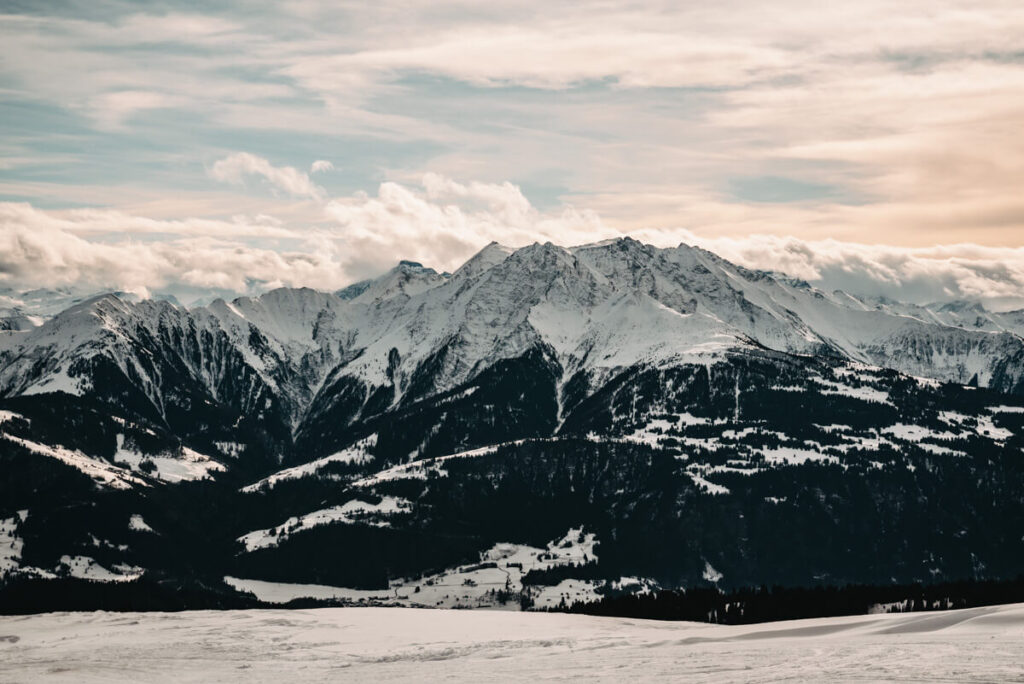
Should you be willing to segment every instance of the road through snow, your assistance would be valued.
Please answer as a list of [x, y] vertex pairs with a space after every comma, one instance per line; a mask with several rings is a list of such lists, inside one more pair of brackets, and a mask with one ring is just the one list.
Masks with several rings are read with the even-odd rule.
[[843, 682], [1024, 682], [1024, 604], [935, 613], [857, 616], [737, 626], [512, 612], [360, 608], [164, 613], [72, 613], [0, 617], [0, 682], [147, 682], [442, 681], [669, 681], [717, 682], [818, 681]]

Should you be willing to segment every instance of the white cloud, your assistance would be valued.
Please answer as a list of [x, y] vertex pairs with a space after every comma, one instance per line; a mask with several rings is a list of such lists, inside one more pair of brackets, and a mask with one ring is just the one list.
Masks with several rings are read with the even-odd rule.
[[626, 30], [578, 17], [570, 23], [555, 25], [515, 26], [472, 26], [454, 31], [439, 31], [425, 34], [417, 44], [345, 54], [301, 58], [284, 71], [309, 88], [333, 95], [350, 95], [378, 81], [410, 71], [435, 73], [482, 86], [518, 85], [546, 89], [561, 89], [592, 81], [612, 79], [623, 87], [687, 87], [740, 85], [753, 79], [776, 75], [790, 63], [782, 50], [718, 36], [714, 38], [688, 31], [683, 37], [674, 31], [645, 27]]
[[[90, 181], [179, 188], [191, 182], [185, 158], [207, 158], [212, 151], [191, 146], [229, 130], [260, 130], [273, 150], [317, 136], [389, 141], [371, 150], [358, 143], [345, 171], [368, 180], [424, 167], [453, 176], [496, 180], [508, 177], [582, 198], [619, 229], [681, 225], [702, 233], [785, 232], [809, 239], [836, 237], [869, 241], [1018, 243], [1024, 220], [1021, 120], [1024, 114], [1024, 65], [1019, 58], [1019, 38], [1024, 30], [1024, 5], [1006, 0], [909, 0], [898, 5], [874, 0], [818, 7], [791, 0], [765, 5], [736, 0], [713, 3], [611, 3], [595, 0], [554, 7], [536, 0], [468, 7], [462, 0], [418, 5], [387, 1], [336, 6], [316, 2], [212, 14], [141, 14], [110, 4], [71, 16], [5, 15], [0, 23], [4, 54], [0, 67], [10, 97], [39, 107], [46, 103], [87, 115], [83, 125], [139, 137], [74, 143], [86, 166], [119, 176]], [[723, 191], [736, 176], [779, 175], [837, 188], [841, 195], [800, 207], [751, 206]], [[30, 142], [8, 156], [60, 163], [52, 140], [32, 125], [15, 121], [0, 148], [18, 137]], [[279, 191], [317, 199], [314, 185], [276, 177]], [[143, 153], [122, 165], [110, 162], [106, 152], [137, 143]], [[154, 129], [170, 163], [159, 171], [147, 153]], [[3, 194], [28, 199], [3, 184]]]
[[[548, 210], [536, 209], [513, 183], [460, 182], [435, 174], [426, 174], [418, 185], [384, 182], [374, 195], [363, 193], [332, 199], [322, 206], [323, 220], [312, 227], [289, 225], [269, 216], [239, 217], [226, 222], [203, 219], [160, 220], [103, 210], [42, 211], [25, 204], [0, 203], [0, 284], [16, 288], [70, 285], [143, 291], [209, 288], [243, 293], [254, 287], [303, 286], [332, 290], [383, 271], [405, 257], [444, 270], [453, 270], [492, 239], [513, 246], [549, 241], [563, 245], [582, 244], [622, 234], [593, 212], [564, 205]], [[764, 235], [710, 236], [679, 229], [631, 230], [635, 238], [666, 248], [682, 243], [700, 246], [747, 267], [784, 272], [826, 290], [843, 289], [856, 294], [879, 295], [921, 303], [963, 298], [979, 300], [998, 308], [1024, 307], [1024, 248], [991, 247], [965, 243], [930, 247], [901, 247]]]
[[313, 173], [325, 172], [333, 170], [335, 168], [332, 162], [325, 160], [317, 160], [312, 163], [310, 172]]
[[288, 226], [268, 216], [240, 217], [230, 221], [200, 219], [160, 220], [113, 211], [88, 209], [44, 211], [22, 203], [0, 203], [0, 284], [18, 289], [71, 285], [139, 291], [174, 290], [178, 287], [223, 289], [246, 293], [255, 279], [264, 286], [308, 286], [330, 290], [385, 270], [404, 257], [451, 271], [492, 239], [520, 246], [534, 241], [579, 242], [616, 234], [592, 213], [565, 207], [547, 213], [534, 209], [514, 184], [459, 183], [429, 174], [419, 189], [387, 181], [381, 184], [375, 197], [363, 193], [335, 199], [323, 205], [323, 221], [314, 226]]
[[90, 100], [88, 108], [101, 127], [109, 129], [118, 129], [132, 116], [143, 111], [173, 107], [181, 102], [178, 98], [163, 93], [144, 90], [119, 90], [98, 95]]
[[296, 236], [296, 230], [284, 227], [279, 219], [265, 215], [250, 217], [239, 215], [229, 221], [195, 218], [159, 220], [112, 210], [87, 208], [44, 212], [22, 203], [0, 203], [0, 225], [16, 226], [23, 224], [36, 225], [77, 235], [81, 237], [102, 237], [109, 241], [129, 240], [141, 236], [203, 236], [227, 239], [290, 239]]
[[566, 206], [547, 212], [538, 211], [524, 197], [519, 188], [509, 183], [493, 184], [476, 182], [464, 184], [433, 174], [425, 174], [419, 189], [392, 182], [381, 183], [375, 197], [362, 193], [329, 201], [325, 210], [351, 254], [357, 255], [364, 268], [378, 270], [394, 263], [395, 258], [407, 258], [429, 264], [443, 270], [452, 270], [488, 242], [495, 241], [517, 246], [539, 241], [549, 241], [567, 244], [587, 241], [617, 234], [615, 230], [602, 223], [596, 214]]
[[289, 166], [275, 167], [267, 159], [242, 152], [233, 154], [217, 161], [209, 171], [209, 175], [216, 180], [237, 185], [243, 184], [246, 176], [253, 175], [261, 177], [272, 186], [293, 196], [320, 200], [325, 197], [324, 189], [314, 184], [307, 174]]
[[[239, 238], [239, 234], [262, 234], [272, 229], [265, 225], [245, 227], [234, 223], [190, 220], [161, 222], [146, 218], [84, 212], [58, 216], [56, 212], [41, 211], [24, 204], [0, 203], [0, 285], [16, 288], [71, 286], [96, 289], [115, 289], [139, 292], [169, 290], [182, 287], [246, 292], [254, 279], [265, 287], [312, 284], [326, 288], [343, 285], [347, 279], [333, 255], [317, 253], [300, 244], [296, 249], [261, 247]], [[161, 233], [163, 239], [139, 240], [138, 234]]]

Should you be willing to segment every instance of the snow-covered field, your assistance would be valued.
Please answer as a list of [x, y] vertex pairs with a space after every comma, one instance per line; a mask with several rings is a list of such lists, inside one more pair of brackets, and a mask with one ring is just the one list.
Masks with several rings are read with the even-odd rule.
[[[299, 598], [335, 599], [381, 606], [460, 608], [500, 608], [519, 610], [519, 595], [526, 591], [536, 608], [553, 608], [562, 603], [597, 600], [596, 588], [600, 582], [566, 578], [555, 586], [523, 585], [523, 577], [532, 570], [545, 570], [564, 565], [583, 564], [596, 560], [594, 535], [576, 527], [543, 548], [500, 542], [481, 555], [480, 562], [454, 567], [437, 574], [415, 578], [394, 578], [387, 588], [372, 590], [305, 584], [271, 582], [226, 576], [223, 580], [237, 589], [250, 592], [263, 602], [282, 604]], [[283, 532], [274, 537], [263, 530], [247, 534], [239, 540], [252, 549], [273, 545]], [[299, 524], [292, 519], [283, 529], [299, 529]], [[650, 586], [649, 582], [634, 578], [637, 584]], [[312, 516], [327, 514], [337, 509], [327, 509]]]
[[346, 608], [297, 611], [274, 610], [132, 614], [90, 613], [0, 617], [0, 682], [275, 681], [548, 681], [552, 680], [742, 682], [879, 682], [1024, 682], [1024, 604], [935, 613], [860, 616], [773, 623], [753, 626], [721, 626], [551, 614], [390, 608]]

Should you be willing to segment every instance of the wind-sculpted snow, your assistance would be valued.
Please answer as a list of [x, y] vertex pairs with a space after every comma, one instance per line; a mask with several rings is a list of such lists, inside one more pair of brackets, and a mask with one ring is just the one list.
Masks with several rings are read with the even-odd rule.
[[0, 670], [9, 681], [156, 682], [243, 681], [249, 682], [394, 681], [676, 681], [703, 682], [802, 681], [1007, 682], [1020, 680], [1020, 644], [1024, 636], [1024, 606], [1014, 605], [945, 612], [859, 616], [733, 626], [550, 614], [476, 611], [429, 611], [401, 608], [351, 608], [308, 610], [159, 613], [72, 613], [0, 618]]

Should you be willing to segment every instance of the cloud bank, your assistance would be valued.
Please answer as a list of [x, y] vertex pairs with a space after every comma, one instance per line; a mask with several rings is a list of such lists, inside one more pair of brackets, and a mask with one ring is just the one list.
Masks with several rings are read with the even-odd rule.
[[[514, 246], [549, 241], [564, 245], [582, 244], [624, 234], [594, 212], [563, 205], [542, 211], [533, 205], [517, 185], [509, 183], [461, 182], [436, 174], [425, 174], [418, 183], [381, 182], [376, 192], [322, 199], [319, 222], [296, 227], [267, 216], [220, 219], [159, 220], [107, 210], [43, 210], [24, 203], [0, 203], [0, 287], [15, 289], [64, 286], [125, 290], [143, 293], [250, 293], [280, 286], [307, 286], [330, 291], [385, 270], [404, 257], [444, 270], [453, 270], [491, 240]], [[628, 232], [635, 238], [665, 248], [683, 243], [700, 246], [747, 267], [782, 272], [827, 290], [840, 289], [859, 295], [883, 296], [920, 303], [960, 299], [978, 300], [998, 309], [1024, 307], [1024, 248], [989, 247], [965, 243], [923, 248], [900, 247], [753, 234], [743, 237], [710, 237], [682, 229], [639, 229]], [[235, 154], [220, 168], [227, 178], [236, 169], [270, 169], [265, 178], [281, 170], [265, 160]], [[284, 174], [286, 184], [296, 176]]]
[[[462, 1], [352, 3], [247, 3], [243, 10], [224, 4], [167, 12], [121, 0], [99, 3], [36, 3], [30, 12], [0, 14], [2, 104], [11, 105], [0, 145], [0, 195], [42, 206], [70, 206], [97, 187], [117, 188], [97, 204], [132, 213], [117, 197], [160, 187], [168, 194], [167, 206], [205, 170], [238, 202], [267, 187], [281, 196], [316, 202], [388, 181], [408, 182], [426, 171], [498, 185], [513, 178], [546, 209], [568, 203], [599, 212], [604, 222], [622, 232], [681, 225], [703, 236], [789, 235], [809, 241], [882, 242], [913, 246], [952, 242], [1018, 246], [1024, 234], [1024, 61], [1020, 52], [1024, 5], [1007, 0], [909, 0], [896, 4], [878, 0], [813, 5], [805, 2], [630, 3], [589, 0], [554, 7], [539, 0], [470, 5]], [[201, 216], [230, 214], [231, 197]], [[343, 171], [327, 174], [326, 159], [345, 160]], [[176, 216], [198, 215], [182, 200]]]

